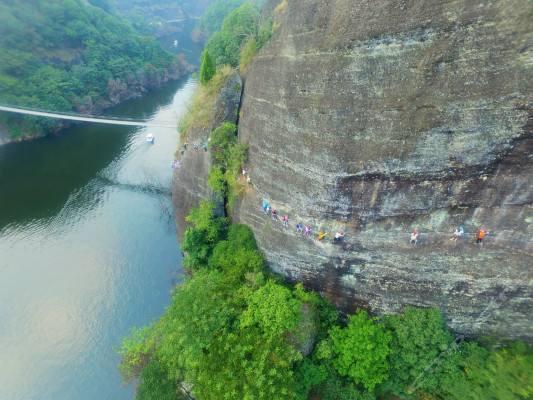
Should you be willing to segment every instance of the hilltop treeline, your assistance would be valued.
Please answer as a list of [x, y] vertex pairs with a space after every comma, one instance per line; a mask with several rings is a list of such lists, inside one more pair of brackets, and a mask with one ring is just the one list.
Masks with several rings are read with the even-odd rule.
[[[184, 65], [164, 50], [151, 38], [142, 36], [118, 17], [105, 11], [105, 7], [98, 7], [79, 0], [31, 0], [20, 2], [1, 0], [0, 5], [0, 102], [25, 107], [67, 112], [72, 110], [84, 113], [97, 112], [126, 98], [135, 96], [148, 88], [157, 86], [180, 72]], [[44, 133], [58, 127], [58, 121], [2, 115], [0, 121], [14, 137]]]

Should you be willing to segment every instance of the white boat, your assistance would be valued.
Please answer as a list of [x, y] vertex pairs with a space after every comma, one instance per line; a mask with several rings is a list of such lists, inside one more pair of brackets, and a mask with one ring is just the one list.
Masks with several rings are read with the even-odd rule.
[[153, 144], [155, 142], [155, 138], [153, 134], [149, 133], [146, 137], [146, 142]]

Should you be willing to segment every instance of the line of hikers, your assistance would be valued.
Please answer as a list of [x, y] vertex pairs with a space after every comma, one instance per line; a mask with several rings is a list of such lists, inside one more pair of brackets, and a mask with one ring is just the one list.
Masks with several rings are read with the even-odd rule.
[[[289, 216], [285, 214], [280, 218], [277, 210], [272, 208], [267, 200], [263, 198], [262, 205], [262, 209], [265, 215], [270, 215], [273, 221], [281, 221], [286, 229], [289, 227]], [[312, 227], [301, 223], [296, 223], [296, 232], [306, 237], [311, 237], [313, 233]], [[490, 232], [484, 227], [480, 227], [475, 234], [475, 243], [481, 246], [485, 238]], [[457, 242], [461, 240], [466, 236], [463, 225], [456, 227], [450, 240]], [[415, 228], [410, 235], [410, 244], [414, 246], [418, 246], [419, 231]], [[334, 243], [342, 242], [346, 234], [342, 231], [338, 231], [334, 234], [333, 239]], [[317, 240], [322, 241], [330, 234], [321, 230], [316, 235]]]
[[[262, 205], [262, 209], [265, 215], [270, 215], [273, 221], [281, 221], [284, 227], [287, 228], [289, 227], [289, 216], [285, 214], [280, 218], [277, 210], [270, 207], [269, 200], [263, 199]], [[306, 237], [313, 237], [313, 229], [311, 226], [300, 223], [296, 223], [296, 232]], [[333, 242], [336, 243], [342, 242], [346, 234], [342, 231], [337, 231], [333, 237]], [[324, 231], [320, 229], [315, 238], [319, 241], [323, 241], [328, 235], [328, 233]]]
[[[490, 233], [485, 227], [481, 227], [476, 231], [475, 236], [475, 243], [481, 245], [483, 244], [483, 239]], [[465, 233], [463, 226], [455, 227], [455, 231], [450, 239], [451, 240], [457, 243], [458, 241], [464, 239]], [[410, 244], [416, 246], [418, 243], [418, 239], [419, 233], [416, 227], [410, 235]]]

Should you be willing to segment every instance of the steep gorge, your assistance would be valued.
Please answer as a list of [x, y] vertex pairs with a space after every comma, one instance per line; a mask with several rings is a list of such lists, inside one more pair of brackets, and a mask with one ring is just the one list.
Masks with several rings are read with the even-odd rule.
[[[324, 294], [347, 312], [363, 305], [378, 313], [398, 312], [407, 304], [440, 307], [453, 330], [468, 335], [494, 335], [532, 340], [531, 330], [533, 246], [533, 105], [532, 4], [526, 0], [484, 1], [400, 1], [292, 0], [277, 16], [279, 28], [271, 43], [260, 52], [246, 74], [239, 124], [239, 138], [250, 146], [248, 167], [253, 183], [234, 211], [233, 219], [250, 225], [273, 270], [293, 281], [301, 281]], [[296, 234], [294, 226], [298, 221], [329, 233], [330, 237], [321, 242]], [[264, 215], [259, 205], [265, 197], [273, 207], [290, 217], [290, 229]], [[484, 224], [491, 232], [483, 247], [473, 244], [473, 232]], [[468, 236], [457, 244], [450, 240], [454, 227], [463, 224]], [[416, 227], [421, 232], [418, 246], [409, 245], [409, 232]], [[343, 244], [331, 243], [331, 235], [340, 229], [347, 233]], [[184, 215], [190, 205], [177, 201], [178, 215]], [[176, 180], [175, 193], [187, 189], [187, 183]]]

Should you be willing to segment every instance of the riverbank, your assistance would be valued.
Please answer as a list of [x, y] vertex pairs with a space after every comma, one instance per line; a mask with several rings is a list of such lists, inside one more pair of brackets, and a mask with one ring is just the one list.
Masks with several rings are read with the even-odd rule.
[[[108, 82], [109, 92], [107, 98], [101, 98], [95, 101], [90, 101], [89, 105], [79, 110], [73, 112], [94, 116], [103, 116], [108, 111], [128, 101], [145, 96], [174, 81], [178, 81], [194, 71], [197, 67], [185, 61], [184, 57], [178, 57], [173, 67], [165, 70], [160, 74], [144, 75], [135, 80], [128, 83], [124, 82], [119, 79]], [[32, 117], [27, 117], [4, 113], [4, 118], [7, 118], [13, 124], [11, 130], [8, 124], [0, 119], [0, 146], [10, 143], [22, 142], [44, 137], [48, 135], [55, 135], [60, 134], [67, 128], [77, 125], [78, 123], [72, 121], [58, 120], [54, 120], [53, 125], [47, 130], [31, 131], [27, 133], [21, 133], [20, 130], [25, 125], [24, 121]]]

